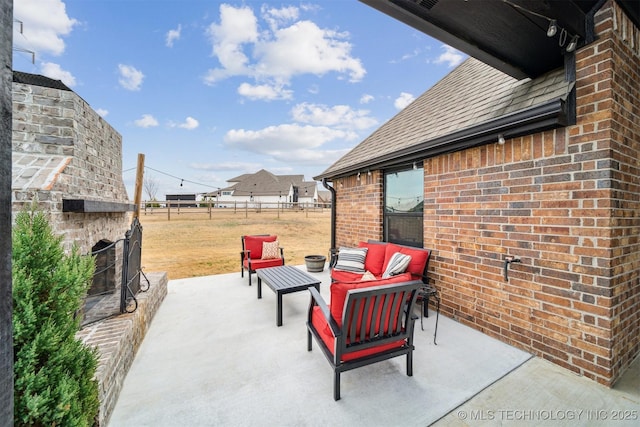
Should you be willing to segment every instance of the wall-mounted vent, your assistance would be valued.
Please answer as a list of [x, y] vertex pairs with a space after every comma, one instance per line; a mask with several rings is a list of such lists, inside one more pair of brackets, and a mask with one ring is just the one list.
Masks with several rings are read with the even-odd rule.
[[416, 3], [421, 6], [425, 8], [430, 10], [431, 9], [440, 1], [438, 0], [418, 0]]

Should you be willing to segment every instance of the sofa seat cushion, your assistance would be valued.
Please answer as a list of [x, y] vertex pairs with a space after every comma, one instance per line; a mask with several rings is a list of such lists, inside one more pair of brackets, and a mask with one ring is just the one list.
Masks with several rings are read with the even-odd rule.
[[331, 284], [330, 289], [331, 294], [330, 301], [330, 311], [333, 318], [335, 319], [339, 326], [342, 326], [342, 316], [348, 291], [354, 289], [358, 289], [395, 283], [399, 283], [412, 280], [412, 277], [410, 273], [404, 273], [390, 278], [372, 281], [367, 281], [335, 282]]
[[[318, 332], [322, 340], [329, 350], [334, 354], [335, 344], [335, 338], [331, 332], [326, 320], [322, 314], [319, 307], [315, 306], [312, 313], [312, 324]], [[343, 355], [342, 361], [348, 361], [390, 350], [401, 347], [406, 343], [404, 339], [399, 341], [393, 342]]]
[[277, 235], [270, 235], [268, 236], [244, 236], [244, 249], [250, 251], [250, 256], [252, 260], [262, 258], [263, 242], [273, 242], [277, 240]]
[[[331, 276], [332, 282], [353, 282], [360, 281], [362, 278], [364, 273], [358, 273], [346, 271], [331, 269]], [[375, 277], [380, 278], [379, 275]]]
[[[256, 270], [261, 268], [265, 268], [279, 266], [283, 265], [283, 261], [282, 258], [277, 258], [275, 259], [251, 259], [251, 269], [255, 271]], [[244, 266], [248, 269], [248, 259], [243, 261]]]

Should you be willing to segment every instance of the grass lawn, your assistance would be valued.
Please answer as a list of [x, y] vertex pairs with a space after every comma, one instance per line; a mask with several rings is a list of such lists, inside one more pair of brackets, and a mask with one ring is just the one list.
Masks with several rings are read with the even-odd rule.
[[140, 221], [143, 227], [142, 254], [142, 265], [145, 272], [166, 271], [170, 280], [174, 279], [235, 272], [240, 272], [241, 235], [258, 234], [276, 234], [284, 252], [286, 264], [293, 265], [304, 264], [304, 255], [317, 254], [328, 256], [331, 232], [330, 217], [330, 209], [322, 209], [305, 211], [297, 210], [285, 210], [278, 213], [276, 209], [262, 209], [259, 213], [255, 210], [213, 209], [210, 220], [207, 208], [181, 208], [179, 215], [176, 209], [172, 209], [169, 221], [165, 209], [156, 209], [152, 212], [141, 212]]

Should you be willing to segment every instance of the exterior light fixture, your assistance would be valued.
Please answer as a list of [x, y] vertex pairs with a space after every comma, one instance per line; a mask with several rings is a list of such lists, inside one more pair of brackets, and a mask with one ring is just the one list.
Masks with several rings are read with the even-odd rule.
[[577, 44], [579, 37], [578, 35], [574, 35], [571, 39], [566, 49], [566, 52], [571, 52], [575, 50], [577, 46]]
[[184, 179], [181, 179], [180, 187], [183, 187], [183, 183]]
[[362, 173], [358, 172], [357, 177], [357, 181], [360, 181], [360, 178], [361, 174]]
[[557, 26], [557, 22], [555, 19], [551, 19], [549, 25], [547, 32], [547, 36], [549, 37], [553, 37], [557, 32], [558, 27]]
[[373, 175], [372, 174], [370, 170], [369, 171], [368, 169], [367, 174], [369, 177]]
[[498, 144], [503, 145], [505, 144], [505, 139], [503, 135], [501, 134], [499, 134], [498, 137]]
[[413, 164], [413, 170], [417, 170], [417, 168], [418, 170], [417, 165], [415, 161]]

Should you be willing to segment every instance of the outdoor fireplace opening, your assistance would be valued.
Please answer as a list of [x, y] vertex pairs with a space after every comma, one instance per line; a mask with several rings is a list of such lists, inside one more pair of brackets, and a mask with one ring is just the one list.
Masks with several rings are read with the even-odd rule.
[[[132, 222], [131, 229], [125, 233], [125, 237], [114, 242], [104, 239], [97, 242], [92, 248], [91, 255], [95, 260], [95, 268], [91, 286], [88, 290], [82, 312], [83, 317], [82, 326], [124, 313], [131, 313], [137, 309], [137, 302], [136, 295], [140, 292], [146, 292], [149, 288], [150, 283], [142, 271], [141, 262], [142, 227], [137, 219]], [[140, 281], [144, 278], [144, 283]]]
[[92, 253], [95, 257], [95, 272], [93, 278], [92, 284], [88, 292], [88, 296], [105, 295], [115, 292], [116, 288], [116, 251], [115, 244], [108, 240], [103, 239], [96, 243], [92, 248]]

